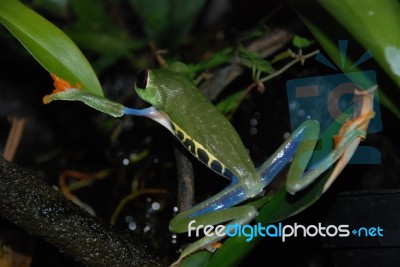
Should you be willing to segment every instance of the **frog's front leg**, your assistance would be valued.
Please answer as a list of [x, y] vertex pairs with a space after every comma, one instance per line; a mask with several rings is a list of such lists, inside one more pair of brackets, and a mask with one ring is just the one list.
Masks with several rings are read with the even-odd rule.
[[[256, 208], [252, 206], [246, 205], [236, 207], [232, 207], [244, 201], [250, 197], [252, 197], [248, 191], [245, 183], [242, 183], [237, 180], [233, 180], [230, 185], [213, 197], [202, 202], [190, 209], [179, 214], [171, 220], [169, 227], [172, 232], [179, 233], [183, 233], [188, 232], [188, 235], [193, 234], [192, 230], [197, 229], [201, 229], [208, 225], [231, 224], [243, 225], [248, 223], [256, 217], [258, 213]], [[172, 264], [173, 266], [179, 264], [182, 259], [196, 251], [207, 248], [216, 242], [222, 239], [226, 236], [225, 229], [217, 234], [215, 233], [209, 233], [199, 240], [187, 246], [182, 252], [177, 261]]]

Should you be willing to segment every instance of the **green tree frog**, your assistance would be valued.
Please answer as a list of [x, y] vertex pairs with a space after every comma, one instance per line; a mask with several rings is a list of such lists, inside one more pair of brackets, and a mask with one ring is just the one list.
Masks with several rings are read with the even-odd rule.
[[[98, 96], [91, 95], [62, 82], [58, 81], [59, 85], [54, 93], [44, 98], [45, 103], [58, 99], [67, 100], [79, 100], [103, 112], [116, 116], [131, 115], [148, 117], [158, 122], [166, 128], [200, 161], [212, 170], [232, 181], [227, 187], [212, 197], [179, 214], [171, 220], [169, 227], [172, 232], [183, 233], [188, 231], [188, 225], [190, 221], [195, 220], [193, 227], [200, 225], [211, 225], [231, 223], [246, 224], [253, 220], [257, 214], [257, 209], [250, 205], [236, 206], [239, 204], [262, 193], [265, 186], [291, 161], [286, 185], [287, 191], [293, 194], [305, 188], [332, 165], [337, 162], [324, 190], [328, 188], [350, 159], [361, 140], [365, 138], [369, 120], [374, 117], [373, 104], [374, 88], [362, 91], [357, 91], [355, 100], [354, 119], [348, 121], [341, 129], [335, 140], [335, 146], [333, 152], [305, 171], [319, 136], [319, 125], [317, 121], [308, 120], [301, 124], [267, 161], [258, 168], [255, 167], [249, 155], [238, 134], [228, 120], [198, 90], [188, 74], [186, 65], [178, 62], [165, 69], [153, 70], [145, 70], [139, 73], [136, 81], [135, 88], [138, 95], [153, 106], [140, 110], [128, 108]], [[174, 264], [178, 264], [186, 256], [198, 250], [206, 248], [223, 238], [217, 235], [211, 235], [202, 238], [186, 247]]]

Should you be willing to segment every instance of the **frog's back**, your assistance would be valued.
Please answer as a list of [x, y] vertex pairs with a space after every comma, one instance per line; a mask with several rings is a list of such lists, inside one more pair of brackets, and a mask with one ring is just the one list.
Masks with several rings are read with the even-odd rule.
[[176, 93], [171, 94], [171, 101], [175, 102], [174, 108], [166, 111], [171, 120], [174, 132], [177, 137], [188, 150], [202, 162], [215, 171], [229, 178], [235, 177], [246, 179], [257, 179], [257, 174], [248, 152], [236, 131], [231, 124], [198, 90], [193, 84], [193, 87], [178, 88]]

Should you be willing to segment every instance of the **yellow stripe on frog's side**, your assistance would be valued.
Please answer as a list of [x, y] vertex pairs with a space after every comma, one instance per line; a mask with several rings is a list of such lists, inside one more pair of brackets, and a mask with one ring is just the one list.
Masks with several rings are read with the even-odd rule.
[[207, 165], [211, 169], [216, 172], [230, 179], [234, 177], [233, 173], [228, 169], [214, 156], [205, 149], [204, 146], [199, 143], [193, 139], [184, 131], [177, 125], [171, 122], [172, 131], [175, 135], [188, 150], [197, 158], [203, 163]]

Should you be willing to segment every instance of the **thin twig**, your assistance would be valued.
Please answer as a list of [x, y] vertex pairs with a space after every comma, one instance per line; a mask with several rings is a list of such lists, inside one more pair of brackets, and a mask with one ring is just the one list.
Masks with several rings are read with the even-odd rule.
[[292, 66], [297, 63], [299, 62], [303, 62], [304, 60], [313, 56], [314, 56], [319, 53], [319, 50], [316, 50], [308, 54], [300, 56], [298, 56], [293, 60], [280, 69], [273, 73], [259, 80], [259, 81], [263, 83], [271, 79], [280, 75], [287, 70]]
[[10, 119], [11, 125], [11, 129], [7, 139], [5, 149], [3, 154], [4, 158], [10, 161], [13, 159], [18, 148], [24, 129], [26, 122], [26, 118], [22, 118], [20, 119], [13, 116]]
[[[205, 81], [201, 84], [199, 89], [211, 100], [215, 100], [222, 91], [227, 86], [243, 73], [244, 68], [238, 64], [239, 60], [236, 56], [230, 65], [222, 68], [214, 72], [214, 76], [210, 79]], [[255, 52], [260, 53], [264, 58], [272, 55], [287, 45], [291, 40], [293, 35], [289, 31], [282, 29], [277, 29], [271, 32], [270, 32], [259, 38], [247, 46], [246, 45], [246, 49]]]
[[150, 189], [145, 189], [135, 192], [134, 192], [127, 196], [123, 198], [114, 211], [111, 217], [110, 221], [111, 225], [115, 225], [117, 219], [119, 215], [123, 209], [129, 202], [134, 200], [141, 196], [148, 194], [152, 195], [153, 194], [166, 194], [166, 191], [162, 189], [154, 188], [148, 188]]

